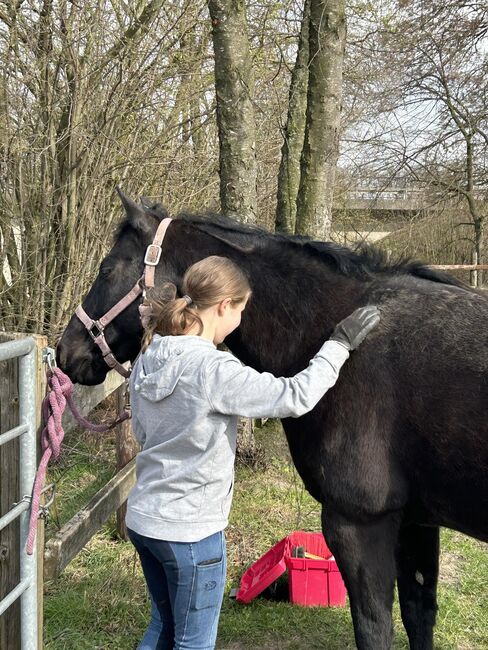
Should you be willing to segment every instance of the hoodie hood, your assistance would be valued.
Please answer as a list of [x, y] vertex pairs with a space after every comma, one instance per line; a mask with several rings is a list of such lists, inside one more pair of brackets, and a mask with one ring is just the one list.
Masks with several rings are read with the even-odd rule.
[[215, 345], [210, 341], [200, 336], [187, 335], [175, 336], [161, 336], [156, 334], [146, 351], [139, 356], [134, 366], [130, 379], [131, 389], [133, 389], [146, 399], [154, 402], [162, 400], [173, 392], [177, 383], [187, 367], [192, 361], [194, 352], [203, 348], [216, 349]]

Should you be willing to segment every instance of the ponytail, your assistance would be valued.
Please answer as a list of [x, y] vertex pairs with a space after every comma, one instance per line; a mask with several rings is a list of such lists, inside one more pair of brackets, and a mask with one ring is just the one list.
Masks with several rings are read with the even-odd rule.
[[143, 309], [149, 311], [148, 316], [143, 318], [144, 332], [142, 343], [142, 352], [147, 349], [155, 333], [162, 335], [184, 335], [197, 324], [199, 336], [203, 331], [203, 323], [198, 312], [219, 303], [226, 298], [230, 298], [232, 303], [237, 304], [245, 300], [251, 291], [247, 277], [243, 270], [228, 258], [217, 256], [209, 256], [192, 265], [187, 270], [182, 281], [183, 296], [178, 297], [175, 283], [167, 282], [160, 287], [154, 287], [148, 291]]
[[150, 315], [148, 316], [142, 342], [142, 351], [144, 352], [150, 344], [155, 333], [163, 335], [178, 335], [185, 334], [197, 322], [199, 326], [199, 336], [203, 330], [203, 322], [197, 313], [197, 309], [193, 302], [190, 305], [186, 297], [177, 297], [177, 288], [173, 283], [167, 282], [160, 288], [154, 288], [149, 290], [146, 298], [150, 308]]

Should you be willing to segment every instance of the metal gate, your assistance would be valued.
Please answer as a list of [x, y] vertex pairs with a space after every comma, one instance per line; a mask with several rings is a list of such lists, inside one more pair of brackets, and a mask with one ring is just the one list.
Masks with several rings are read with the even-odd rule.
[[21, 500], [0, 519], [0, 531], [20, 516], [20, 582], [0, 603], [0, 616], [15, 601], [20, 597], [21, 621], [21, 650], [36, 650], [38, 646], [37, 626], [37, 556], [35, 552], [29, 556], [26, 552], [26, 543], [28, 534], [31, 496], [36, 469], [36, 345], [34, 338], [31, 337], [19, 340], [0, 343], [0, 361], [19, 358], [19, 425], [0, 435], [0, 445], [20, 436], [20, 488]]

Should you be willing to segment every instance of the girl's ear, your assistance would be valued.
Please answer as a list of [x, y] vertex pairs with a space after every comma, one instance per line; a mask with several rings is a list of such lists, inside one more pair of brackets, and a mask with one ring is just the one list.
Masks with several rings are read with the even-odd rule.
[[218, 314], [223, 316], [226, 306], [230, 304], [231, 300], [230, 298], [225, 298], [219, 303], [218, 308]]

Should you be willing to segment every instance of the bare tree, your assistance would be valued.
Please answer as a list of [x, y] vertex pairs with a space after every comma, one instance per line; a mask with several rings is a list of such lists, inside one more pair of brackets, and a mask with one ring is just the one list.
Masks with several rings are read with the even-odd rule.
[[301, 160], [301, 178], [297, 201], [296, 233], [306, 234], [319, 239], [326, 239], [329, 234], [332, 218], [332, 206], [335, 171], [339, 150], [340, 122], [342, 94], [342, 76], [346, 31], [345, 8], [344, 0], [311, 0], [310, 11], [309, 44], [309, 72], [306, 121], [304, 145]]
[[244, 222], [257, 223], [255, 131], [254, 113], [252, 100], [254, 80], [249, 49], [249, 42], [245, 10], [245, 2], [228, 0], [209, 0], [208, 4], [212, 23], [215, 67], [215, 87], [217, 106], [217, 118], [220, 148], [220, 197], [222, 210]]
[[[210, 87], [210, 61], [204, 3], [185, 0], [168, 6], [160, 0], [132, 5], [106, 0], [99, 0], [78, 5], [57, 0], [31, 1], [0, 8], [0, 58], [2, 62], [0, 114], [0, 245], [2, 267], [0, 271], [0, 320], [2, 329], [25, 331], [44, 331], [56, 336], [94, 272], [99, 259], [110, 244], [114, 220], [118, 215], [113, 186], [120, 184], [147, 194], [166, 192], [174, 205], [191, 205], [199, 191], [204, 203], [216, 198], [214, 165], [208, 165], [217, 141], [212, 121], [214, 105], [201, 100]], [[195, 146], [187, 151], [189, 139]]]
[[[98, 262], [110, 245], [114, 225], [121, 215], [113, 189], [117, 184], [166, 204], [172, 213], [181, 208], [218, 207], [219, 183], [223, 210], [244, 220], [274, 227], [277, 176], [282, 140], [279, 127], [286, 114], [291, 74], [301, 22], [301, 6], [294, 0], [269, 4], [249, 4], [245, 17], [243, 2], [235, 5], [235, 22], [222, 20], [225, 3], [213, 2], [215, 51], [231, 69], [228, 75], [215, 70], [208, 26], [207, 3], [203, 0], [180, 0], [171, 4], [155, 0], [125, 4], [116, 0], [93, 0], [77, 5], [60, 0], [29, 0], [19, 3], [0, 3], [0, 326], [1, 330], [44, 331], [54, 340], [96, 272]], [[228, 26], [233, 28], [231, 41], [225, 33]], [[217, 106], [220, 134], [214, 119]]]
[[354, 47], [362, 54], [370, 79], [363, 81], [356, 108], [356, 126], [348, 130], [349, 159], [355, 161], [356, 174], [394, 178], [400, 175], [414, 181], [425, 190], [424, 195], [432, 205], [445, 206], [450, 201], [458, 214], [463, 213], [450, 237], [454, 240], [468, 236], [471, 242], [473, 258], [483, 262], [483, 248], [486, 244], [485, 225], [488, 208], [488, 120], [487, 91], [488, 65], [486, 54], [488, 27], [488, 10], [485, 3], [454, 0], [424, 2], [420, 0], [401, 2], [383, 0], [364, 20], [362, 38], [358, 37]]
[[284, 129], [278, 180], [276, 216], [276, 231], [293, 234], [295, 230], [297, 197], [300, 181], [300, 161], [303, 149], [306, 119], [309, 57], [309, 40], [310, 0], [305, 0], [297, 49], [297, 55], [291, 78], [286, 125]]
[[[435, 2], [426, 10], [417, 3], [414, 7], [424, 35], [412, 52], [404, 51], [402, 59], [405, 67], [411, 104], [435, 107], [437, 121], [428, 128], [429, 139], [405, 150], [405, 165], [412, 171], [449, 195], [463, 198], [473, 227], [473, 247], [476, 261], [483, 264], [483, 233], [488, 210], [488, 62], [479, 39], [486, 41], [488, 10], [465, 3], [462, 8], [459, 2]], [[413, 33], [414, 26], [411, 18], [404, 23], [406, 33]], [[481, 284], [481, 273], [477, 279]]]

